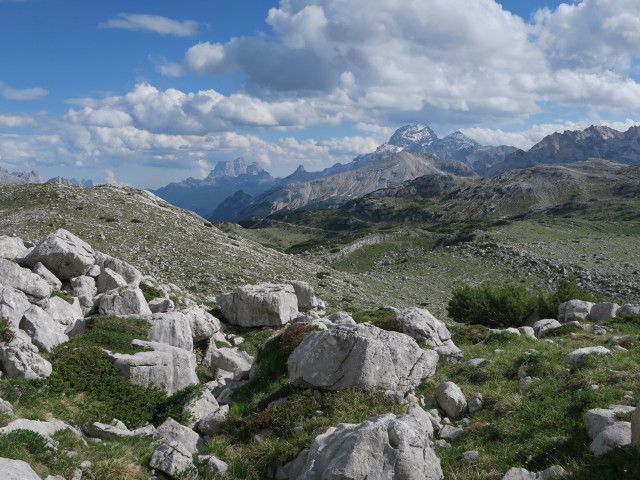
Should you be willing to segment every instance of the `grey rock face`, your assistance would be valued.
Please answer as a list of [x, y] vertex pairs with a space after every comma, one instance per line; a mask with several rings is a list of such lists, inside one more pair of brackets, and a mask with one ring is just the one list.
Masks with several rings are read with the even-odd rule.
[[285, 282], [287, 284], [293, 286], [295, 294], [297, 298], [297, 309], [301, 312], [306, 312], [318, 307], [320, 304], [319, 300], [315, 297], [313, 289], [307, 282], [290, 280]]
[[533, 472], [529, 472], [529, 471], [523, 468], [518, 468], [514, 467], [507, 471], [502, 480], [538, 480], [537, 474]]
[[6, 458], [0, 458], [0, 471], [4, 480], [42, 480], [31, 467], [26, 462], [19, 460], [14, 460]]
[[323, 318], [330, 321], [336, 325], [356, 325], [355, 321], [349, 313], [345, 312], [338, 312]]
[[451, 425], [446, 425], [441, 428], [439, 434], [440, 438], [447, 441], [452, 442], [454, 441], [463, 434], [463, 428], [459, 427], [455, 427]]
[[175, 307], [174, 303], [171, 299], [167, 298], [163, 298], [157, 297], [159, 298], [155, 298], [148, 302], [148, 305], [152, 313], [164, 313], [168, 312], [173, 311]]
[[588, 320], [589, 320], [595, 323], [600, 323], [611, 319], [616, 317], [616, 313], [620, 307], [618, 304], [606, 302], [593, 305], [589, 311]]
[[267, 326], [279, 326], [284, 325], [294, 319], [298, 314], [298, 300], [292, 285], [284, 284], [268, 284], [263, 284], [238, 287], [230, 293], [222, 294], [217, 297], [217, 301], [226, 319], [232, 324], [246, 327]]
[[100, 273], [97, 278], [96, 282], [96, 286], [99, 293], [105, 293], [111, 290], [118, 289], [127, 285], [127, 281], [118, 273], [108, 268], [103, 267]]
[[69, 303], [64, 299], [60, 297], [51, 297], [45, 310], [51, 317], [54, 321], [65, 328], [72, 328], [76, 321], [83, 319], [83, 313], [78, 299], [74, 297], [73, 303]]
[[41, 302], [50, 296], [53, 288], [41, 277], [33, 273], [29, 270], [21, 267], [18, 264], [0, 257], [0, 282], [6, 287], [10, 287], [18, 290], [22, 292], [33, 302]]
[[445, 324], [437, 319], [427, 309], [409, 308], [402, 311], [398, 316], [402, 320], [403, 326], [403, 332], [415, 339], [417, 343], [435, 347], [444, 345], [446, 341], [451, 339], [451, 335]]
[[193, 428], [200, 420], [215, 412], [219, 409], [218, 403], [213, 395], [209, 390], [205, 389], [200, 397], [196, 399], [193, 399], [183, 407], [183, 412], [188, 416], [189, 420], [185, 423], [189, 428]]
[[33, 267], [32, 272], [39, 276], [43, 279], [50, 285], [52, 289], [60, 290], [62, 283], [57, 277], [40, 262], [39, 262]]
[[626, 446], [631, 444], [631, 423], [627, 422], [621, 421], [607, 427], [598, 434], [588, 448], [597, 456], [601, 455], [619, 446]]
[[43, 239], [27, 256], [25, 260], [28, 264], [34, 266], [38, 261], [42, 263], [61, 280], [69, 280], [74, 277], [84, 275], [95, 262], [93, 249], [85, 242], [69, 232], [63, 229], [58, 229]]
[[181, 311], [182, 314], [186, 316], [191, 326], [191, 329], [194, 342], [200, 342], [209, 339], [219, 331], [221, 326], [219, 320], [208, 312], [203, 306], [193, 306]]
[[218, 432], [226, 420], [229, 409], [229, 405], [223, 405], [213, 411], [200, 420], [196, 425], [196, 430], [207, 436], [213, 436]]
[[610, 409], [592, 409], [586, 412], [584, 420], [588, 436], [593, 440], [602, 431], [607, 427], [616, 423], [618, 419], [614, 411]]
[[0, 235], [0, 258], [12, 259], [16, 259], [24, 257], [27, 254], [28, 250], [21, 239], [17, 237], [13, 237], [4, 235]]
[[142, 292], [139, 288], [134, 288], [130, 287], [120, 291], [115, 291], [106, 294], [101, 297], [98, 308], [101, 315], [130, 315], [134, 314], [147, 315], [152, 315], [150, 310]]
[[14, 420], [4, 427], [0, 428], [0, 434], [6, 434], [18, 430], [27, 430], [35, 433], [46, 439], [48, 439], [56, 433], [63, 430], [68, 430], [81, 437], [82, 433], [64, 422], [54, 418], [49, 418], [44, 421], [36, 420], [18, 419]]
[[6, 342], [0, 343], [0, 359], [4, 372], [11, 378], [17, 378], [29, 380], [48, 377], [52, 371], [52, 365], [38, 354], [38, 349], [31, 342], [27, 334], [21, 330], [16, 330], [15, 338], [10, 342]]
[[108, 269], [118, 274], [126, 283], [137, 287], [143, 277], [142, 273], [137, 269], [123, 260], [117, 259], [101, 252], [95, 252], [95, 264], [100, 266], [101, 270]]
[[637, 305], [628, 304], [621, 306], [616, 312], [616, 316], [619, 317], [623, 317], [640, 314], [640, 305]]
[[410, 336], [394, 332], [389, 332], [367, 324], [361, 324], [354, 326], [337, 326], [329, 330], [310, 334], [294, 351], [288, 359], [289, 378], [295, 385], [334, 390], [355, 386], [376, 390], [397, 390], [405, 393], [415, 388], [425, 379], [434, 374], [438, 359], [437, 352], [421, 349]]
[[471, 397], [467, 399], [467, 405], [469, 413], [472, 414], [484, 408], [484, 402], [485, 404], [484, 396], [480, 393], [474, 393]]
[[163, 343], [190, 351], [193, 351], [193, 343], [191, 325], [186, 316], [179, 312], [171, 312], [162, 314], [154, 314], [149, 321], [151, 325], [148, 336], [151, 341]]
[[201, 442], [199, 435], [194, 431], [192, 429], [180, 424], [172, 418], [168, 418], [165, 422], [156, 429], [154, 436], [161, 439], [164, 443], [168, 444], [172, 442], [180, 442], [191, 454], [196, 453]]
[[435, 393], [436, 400], [440, 408], [445, 411], [445, 412], [450, 419], [459, 419], [468, 410], [466, 398], [461, 389], [453, 382], [445, 382], [438, 386]]
[[213, 343], [206, 353], [205, 363], [213, 369], [222, 369], [222, 370], [235, 373], [240, 372], [250, 372], [253, 361], [253, 357], [247, 353], [236, 348], [223, 348], [217, 349]]
[[210, 455], [198, 455], [198, 461], [202, 464], [206, 465], [208, 472], [215, 475], [216, 474], [223, 475], [228, 469], [228, 464], [214, 456]]
[[562, 326], [560, 322], [554, 319], [541, 319], [533, 324], [532, 327], [536, 336], [539, 338], [541, 338], [547, 335], [554, 330]]
[[183, 349], [160, 343], [134, 340], [133, 344], [154, 349], [152, 351], [138, 352], [132, 355], [120, 354], [111, 354], [109, 355], [120, 375], [134, 384], [143, 385], [157, 385], [163, 388], [169, 395], [187, 386], [198, 383], [198, 379], [195, 372], [196, 363], [194, 354]]
[[69, 340], [68, 336], [64, 334], [59, 324], [45, 311], [33, 304], [25, 313], [20, 323], [20, 329], [24, 330], [30, 337], [33, 344], [43, 351], [50, 352], [57, 346]]
[[564, 361], [575, 366], [580, 366], [583, 362], [586, 356], [591, 355], [595, 355], [604, 356], [611, 355], [611, 351], [603, 346], [595, 346], [593, 347], [586, 347], [577, 349], [565, 356]]
[[563, 303], [559, 306], [558, 319], [562, 323], [574, 320], [586, 320], [594, 303], [580, 300], [570, 300], [570, 301]]
[[95, 307], [94, 302], [94, 298], [97, 294], [97, 290], [95, 281], [92, 277], [86, 276], [80, 276], [75, 278], [71, 279], [71, 284], [73, 288], [73, 294], [78, 297], [83, 314], [88, 315], [92, 313]]
[[323, 434], [316, 437], [311, 447], [300, 452], [295, 460], [278, 470], [276, 478], [280, 480], [303, 480], [341, 478], [380, 480], [394, 478], [436, 480], [444, 478], [439, 460], [429, 445], [429, 440], [414, 418], [409, 415], [396, 416], [391, 413], [372, 418], [360, 424], [342, 424], [330, 428]]
[[154, 451], [151, 456], [149, 462], [149, 466], [164, 473], [173, 479], [180, 477], [185, 479], [196, 478], [195, 473], [189, 476], [189, 472], [195, 472], [195, 466], [192, 460], [191, 452], [183, 445], [179, 442], [173, 442], [163, 444]]
[[31, 307], [31, 305], [26, 295], [20, 291], [10, 287], [5, 287], [0, 284], [0, 317], [8, 320], [11, 326], [17, 329], [24, 313]]

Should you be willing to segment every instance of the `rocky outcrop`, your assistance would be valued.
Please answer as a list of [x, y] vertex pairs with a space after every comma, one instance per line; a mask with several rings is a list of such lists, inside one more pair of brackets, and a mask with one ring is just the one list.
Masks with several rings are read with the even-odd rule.
[[172, 479], [183, 478], [188, 478], [189, 472], [195, 472], [195, 466], [192, 460], [191, 452], [183, 445], [179, 442], [162, 443], [152, 454], [149, 460], [149, 466], [167, 475]]
[[51, 352], [54, 347], [68, 341], [68, 336], [64, 334], [61, 327], [47, 312], [36, 306], [32, 305], [25, 313], [20, 323], [19, 328], [25, 331], [31, 338], [32, 343], [42, 351]]
[[16, 259], [24, 257], [28, 252], [28, 250], [21, 239], [17, 237], [12, 237], [4, 235], [0, 235], [0, 258], [12, 259]]
[[131, 343], [139, 346], [153, 349], [153, 351], [138, 352], [132, 355], [113, 353], [108, 355], [121, 376], [135, 384], [149, 386], [154, 385], [161, 386], [169, 395], [187, 386], [199, 383], [195, 371], [196, 363], [194, 354], [183, 349], [160, 343], [135, 340]]
[[30, 301], [41, 304], [51, 295], [52, 289], [51, 285], [41, 277], [11, 261], [0, 258], [0, 278], [3, 285], [20, 291], [24, 293]]
[[27, 333], [21, 330], [16, 330], [12, 340], [0, 343], [0, 363], [4, 372], [11, 378], [16, 378], [30, 380], [48, 377], [52, 371], [52, 367], [50, 363], [39, 355], [37, 346], [33, 345]]
[[421, 349], [413, 339], [406, 335], [395, 332], [389, 332], [367, 324], [360, 324], [355, 326], [337, 326], [326, 331], [313, 333], [306, 337], [290, 356], [288, 360], [289, 378], [294, 385], [334, 390], [355, 386], [376, 390], [393, 390], [405, 393], [414, 389], [425, 379], [433, 375], [438, 361], [437, 352]]
[[100, 315], [152, 315], [150, 310], [142, 292], [138, 287], [129, 287], [122, 290], [115, 290], [101, 296], [98, 307]]
[[399, 313], [398, 318], [402, 324], [402, 332], [414, 338], [418, 344], [430, 346], [439, 354], [440, 363], [453, 363], [462, 359], [463, 355], [462, 351], [455, 345], [451, 338], [451, 335], [445, 324], [432, 315], [427, 309], [409, 308]]
[[601, 346], [597, 346], [593, 347], [586, 347], [574, 350], [565, 356], [564, 360], [565, 362], [578, 367], [584, 363], [586, 357], [591, 356], [589, 355], [606, 356], [611, 355], [611, 351], [605, 347]]
[[427, 436], [420, 424], [413, 416], [387, 414], [372, 418], [360, 424], [343, 424], [329, 428], [324, 434], [317, 436], [309, 449], [302, 450], [294, 460], [278, 470], [276, 478], [280, 480], [311, 480], [327, 478], [342, 478], [379, 480], [394, 478], [438, 480], [443, 478], [440, 461], [431, 447]]
[[298, 314], [298, 300], [293, 286], [289, 284], [268, 284], [263, 284], [238, 287], [230, 293], [222, 294], [217, 297], [217, 301], [226, 320], [231, 324], [246, 327], [269, 326], [282, 326], [294, 319]]
[[43, 264], [61, 280], [67, 281], [74, 277], [80, 276], [86, 273], [95, 262], [93, 249], [88, 244], [71, 233], [63, 229], [58, 229], [46, 237], [25, 257], [25, 261], [32, 266], [39, 262]]

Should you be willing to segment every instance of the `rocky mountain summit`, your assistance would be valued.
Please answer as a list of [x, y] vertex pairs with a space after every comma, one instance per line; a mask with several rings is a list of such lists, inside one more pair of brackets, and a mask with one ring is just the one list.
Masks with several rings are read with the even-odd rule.
[[240, 190], [251, 196], [255, 196], [271, 188], [278, 181], [255, 162], [248, 164], [242, 157], [231, 161], [219, 161], [208, 176], [203, 179], [196, 179], [192, 177], [182, 181], [171, 183], [152, 192], [167, 201], [179, 207], [191, 210], [204, 217], [210, 216], [220, 203]]
[[[38, 184], [45, 183], [41, 176], [37, 171], [33, 170], [29, 172], [23, 172], [15, 171], [10, 173], [4, 168], [0, 167], [0, 185]], [[58, 176], [48, 179], [46, 183], [54, 183], [70, 185], [74, 185], [93, 186], [93, 181], [83, 179], [79, 181], [74, 178], [68, 179]]]

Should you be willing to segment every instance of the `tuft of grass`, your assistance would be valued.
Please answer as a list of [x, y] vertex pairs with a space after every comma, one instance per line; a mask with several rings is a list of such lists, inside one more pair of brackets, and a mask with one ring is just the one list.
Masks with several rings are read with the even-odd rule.
[[349, 312], [356, 323], [363, 323], [368, 322], [375, 326], [378, 326], [386, 320], [391, 318], [396, 317], [396, 312], [392, 309], [384, 307], [380, 307], [375, 310], [363, 310], [359, 308], [350, 306], [345, 308], [345, 311]]
[[140, 282], [138, 287], [142, 290], [144, 298], [148, 303], [155, 298], [163, 298], [164, 294], [159, 291], [158, 289], [151, 285], [144, 282]]

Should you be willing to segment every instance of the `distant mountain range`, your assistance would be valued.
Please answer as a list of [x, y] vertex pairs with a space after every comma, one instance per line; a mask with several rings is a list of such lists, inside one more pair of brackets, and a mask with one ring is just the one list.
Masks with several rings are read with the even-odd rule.
[[68, 179], [58, 176], [51, 178], [45, 182], [37, 171], [33, 170], [29, 172], [19, 172], [17, 171], [9, 173], [5, 168], [0, 167], [0, 185], [38, 184], [47, 183], [53, 183], [69, 185], [93, 186], [92, 180], [83, 179], [79, 181], [74, 178]]
[[252, 216], [261, 217], [283, 210], [304, 208], [309, 209], [339, 206], [350, 200], [377, 190], [401, 185], [423, 175], [446, 174], [467, 177], [491, 177], [507, 171], [543, 164], [569, 163], [592, 158], [600, 158], [631, 165], [640, 164], [640, 127], [631, 127], [627, 132], [620, 132], [608, 127], [593, 126], [584, 130], [555, 133], [546, 137], [527, 152], [512, 146], [485, 146], [457, 131], [440, 139], [427, 124], [401, 126], [391, 137], [388, 142], [378, 147], [375, 152], [358, 156], [346, 164], [338, 163], [319, 172], [307, 172], [301, 164], [291, 175], [282, 179], [273, 177], [256, 163], [248, 164], [241, 158], [227, 162], [220, 162], [203, 181], [192, 178], [157, 189], [154, 193], [175, 205], [192, 210], [212, 221], [241, 219]]

